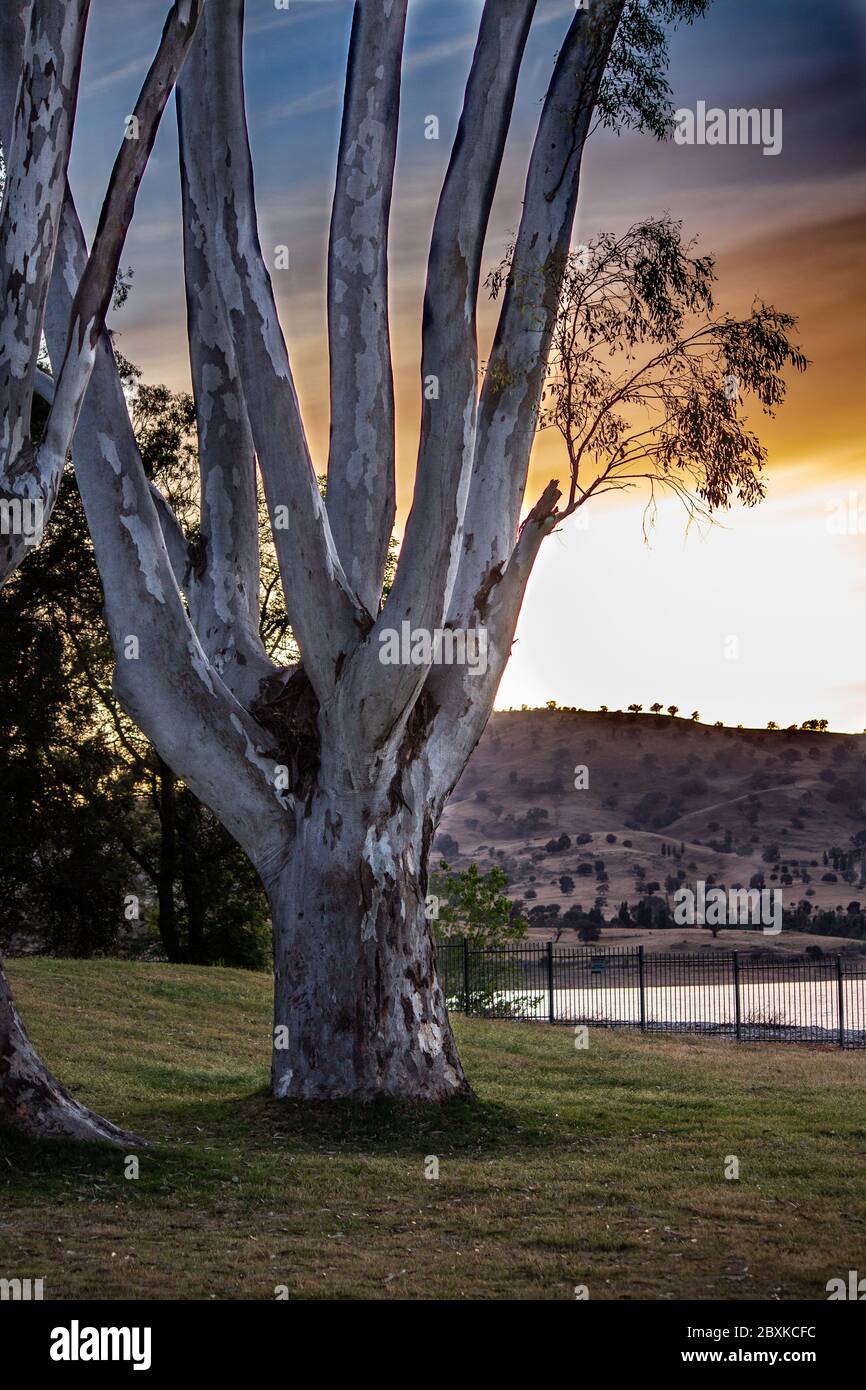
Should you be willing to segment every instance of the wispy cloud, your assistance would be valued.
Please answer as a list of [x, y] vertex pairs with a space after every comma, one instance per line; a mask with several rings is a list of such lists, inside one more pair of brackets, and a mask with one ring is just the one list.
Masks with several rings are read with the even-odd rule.
[[130, 82], [130, 90], [137, 93], [139, 87], [143, 81], [153, 56], [153, 52], [143, 52], [121, 66], [109, 68], [97, 77], [88, 76], [85, 85], [86, 94], [90, 97], [108, 90], [123, 83], [132, 78], [138, 78], [138, 84]]

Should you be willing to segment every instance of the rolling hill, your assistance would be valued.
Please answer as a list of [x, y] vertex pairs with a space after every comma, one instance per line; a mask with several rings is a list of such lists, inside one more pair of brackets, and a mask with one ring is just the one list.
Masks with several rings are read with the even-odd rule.
[[[508, 875], [510, 896], [522, 899], [526, 910], [542, 905], [598, 907], [608, 923], [627, 902], [632, 916], [643, 900], [669, 901], [677, 880], [690, 887], [699, 880], [727, 887], [747, 886], [761, 873], [767, 888], [780, 888], [786, 912], [804, 901], [815, 911], [846, 913], [851, 902], [866, 906], [864, 863], [851, 838], [866, 827], [866, 735], [719, 728], [669, 716], [546, 709], [495, 713], [444, 813], [434, 848], [456, 868], [500, 862]], [[604, 938], [634, 940], [634, 928], [611, 928]], [[651, 934], [664, 950], [674, 946], [670, 930]], [[687, 930], [689, 949], [698, 937], [711, 941], [710, 931]], [[731, 945], [732, 933], [720, 933], [719, 946]], [[795, 933], [794, 947], [804, 948], [803, 933]]]

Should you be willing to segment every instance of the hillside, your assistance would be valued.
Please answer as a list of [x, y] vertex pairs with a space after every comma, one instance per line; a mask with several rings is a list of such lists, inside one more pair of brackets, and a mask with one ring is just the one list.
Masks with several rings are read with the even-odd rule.
[[[814, 911], [846, 912], [851, 902], [866, 903], [861, 861], [852, 851], [851, 835], [866, 829], [866, 735], [718, 728], [664, 715], [533, 710], [495, 713], [446, 809], [435, 848], [457, 867], [500, 861], [509, 876], [509, 895], [523, 899], [526, 910], [541, 904], [600, 908], [607, 922], [625, 901], [633, 913], [651, 895], [664, 900], [676, 881], [748, 887], [754, 875], [763, 873], [766, 887], [782, 889], [785, 911], [806, 900]], [[713, 940], [709, 931], [677, 929], [687, 948]], [[636, 940], [633, 929], [605, 932], [605, 940]], [[673, 932], [653, 932], [654, 944], [671, 950]], [[575, 768], [586, 767], [585, 788], [575, 788]], [[726, 948], [734, 935], [721, 933], [716, 945]], [[801, 950], [809, 942], [797, 932], [792, 943]], [[809, 937], [833, 950], [832, 937]], [[760, 944], [783, 945], [782, 941], [762, 936]]]

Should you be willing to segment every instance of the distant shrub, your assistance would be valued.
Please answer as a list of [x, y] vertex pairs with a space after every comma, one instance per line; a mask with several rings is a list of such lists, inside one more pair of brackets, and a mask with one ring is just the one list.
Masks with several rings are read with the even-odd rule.
[[455, 838], [449, 834], [445, 833], [441, 833], [436, 838], [434, 842], [434, 849], [447, 857], [454, 857], [459, 855], [459, 845]]
[[696, 795], [700, 795], [708, 791], [709, 785], [704, 777], [696, 775], [686, 778], [680, 785], [680, 789], [683, 794], [689, 796]]
[[545, 845], [545, 850], [549, 853], [557, 853], [562, 852], [571, 847], [571, 839], [564, 831], [558, 838], [549, 840]]

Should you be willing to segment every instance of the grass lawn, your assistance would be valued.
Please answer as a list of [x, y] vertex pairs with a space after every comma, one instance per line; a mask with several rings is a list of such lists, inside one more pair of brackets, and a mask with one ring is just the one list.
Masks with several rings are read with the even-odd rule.
[[[124, 1154], [107, 1148], [0, 1139], [0, 1277], [44, 1277], [46, 1298], [272, 1298], [279, 1284], [294, 1298], [573, 1298], [575, 1285], [588, 1285], [590, 1298], [826, 1298], [826, 1280], [866, 1266], [866, 1055], [808, 1048], [591, 1031], [589, 1050], [576, 1050], [569, 1028], [456, 1019], [457, 1040], [478, 1100], [431, 1110], [398, 1104], [305, 1106], [272, 1100], [267, 1092], [271, 978], [232, 970], [43, 958], [9, 962], [10, 980], [34, 1042], [63, 1082], [99, 1112], [149, 1138], [137, 1180], [124, 1178]], [[728, 1154], [739, 1158], [739, 1181], [723, 1177]], [[439, 1180], [424, 1179], [427, 1155], [439, 1157]]]

